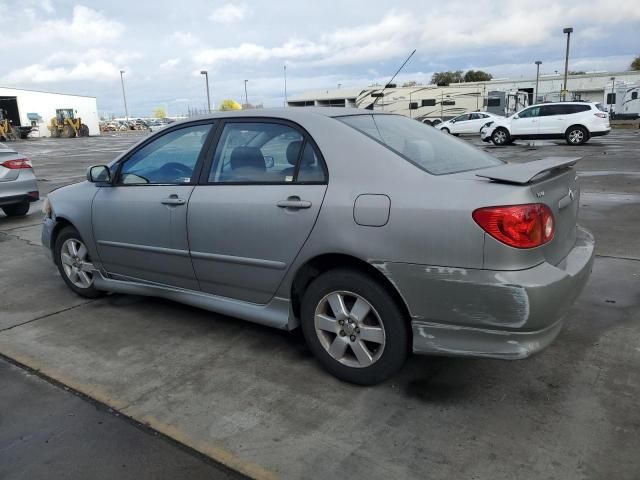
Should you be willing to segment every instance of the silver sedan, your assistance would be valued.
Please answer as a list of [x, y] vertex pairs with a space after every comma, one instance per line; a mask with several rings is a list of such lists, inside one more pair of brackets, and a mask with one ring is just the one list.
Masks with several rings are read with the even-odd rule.
[[589, 232], [576, 226], [580, 190], [574, 168], [577, 158], [549, 158], [524, 164], [507, 164], [465, 143], [405, 117], [361, 109], [293, 109], [227, 112], [173, 124], [141, 141], [110, 164], [90, 168], [85, 182], [58, 189], [46, 201], [42, 240], [70, 289], [88, 298], [115, 292], [162, 297], [280, 329], [291, 330], [300, 326], [310, 349], [327, 371], [344, 380], [367, 385], [381, 382], [399, 369], [410, 353], [475, 356], [509, 359], [524, 358], [548, 346], [561, 330], [563, 315], [584, 287], [593, 265], [594, 240]]
[[8, 146], [0, 144], [0, 207], [7, 216], [23, 216], [27, 214], [31, 203], [39, 200], [39, 192], [36, 178], [31, 161]]

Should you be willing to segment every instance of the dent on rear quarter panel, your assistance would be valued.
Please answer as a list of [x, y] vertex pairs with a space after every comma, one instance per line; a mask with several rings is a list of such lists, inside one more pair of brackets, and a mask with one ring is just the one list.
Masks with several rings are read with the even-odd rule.
[[528, 321], [530, 314], [528, 294], [524, 287], [500, 282], [500, 272], [482, 272], [490, 276], [491, 282], [478, 282], [478, 277], [469, 278], [469, 273], [479, 271], [469, 269], [382, 262], [371, 262], [371, 264], [383, 273], [399, 291], [407, 303], [413, 320], [428, 320], [452, 324], [492, 328], [520, 328]]

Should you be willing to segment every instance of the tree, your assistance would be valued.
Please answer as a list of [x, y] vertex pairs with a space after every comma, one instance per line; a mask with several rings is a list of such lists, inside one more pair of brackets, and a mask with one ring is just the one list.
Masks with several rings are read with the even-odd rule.
[[465, 73], [464, 78], [464, 82], [475, 82], [488, 81], [493, 78], [491, 74], [480, 70], [474, 71], [475, 70], [470, 70]]
[[462, 71], [458, 69], [458, 71], [435, 72], [432, 76], [431, 80], [431, 84], [435, 84], [439, 86], [446, 86], [452, 83], [458, 83], [463, 80]]
[[630, 68], [631, 70], [640, 71], [640, 56], [637, 56], [632, 62], [630, 66]]
[[237, 110], [241, 110], [242, 106], [237, 102], [231, 99], [224, 99], [220, 104], [219, 109], [222, 111]]
[[155, 118], [162, 119], [167, 117], [167, 113], [165, 108], [163, 107], [155, 107], [152, 112], [152, 116]]

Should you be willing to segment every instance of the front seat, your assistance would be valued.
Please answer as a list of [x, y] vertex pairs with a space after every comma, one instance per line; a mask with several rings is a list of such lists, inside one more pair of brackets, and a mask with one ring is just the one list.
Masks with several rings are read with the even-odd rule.
[[231, 154], [230, 161], [231, 172], [226, 179], [228, 181], [259, 181], [264, 179], [266, 168], [264, 157], [260, 149], [256, 147], [241, 146], [234, 149]]

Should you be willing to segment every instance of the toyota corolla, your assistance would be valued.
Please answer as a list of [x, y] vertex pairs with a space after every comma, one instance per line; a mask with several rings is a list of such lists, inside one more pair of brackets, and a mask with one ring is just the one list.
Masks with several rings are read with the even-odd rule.
[[109, 292], [162, 297], [275, 328], [291, 330], [300, 326], [311, 351], [329, 372], [344, 380], [365, 385], [380, 382], [399, 370], [410, 353], [521, 359], [548, 347], [561, 329], [564, 314], [584, 287], [591, 270], [595, 242], [590, 233], [576, 225], [580, 192], [575, 169], [577, 158], [549, 158], [521, 164], [505, 163], [470, 145], [406, 117], [361, 109], [292, 109], [226, 112], [173, 124], [141, 141], [108, 165], [90, 167], [86, 181], [52, 191], [45, 203], [42, 242], [69, 288], [80, 295], [93, 298]]

